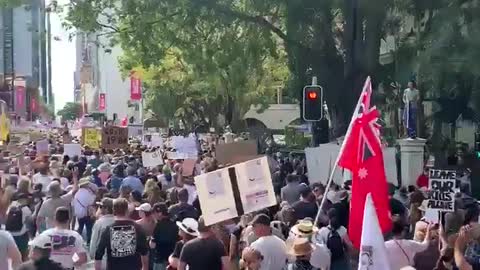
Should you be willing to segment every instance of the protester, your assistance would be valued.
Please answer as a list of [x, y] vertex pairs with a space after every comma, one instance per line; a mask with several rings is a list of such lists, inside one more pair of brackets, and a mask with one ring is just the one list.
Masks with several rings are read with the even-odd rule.
[[[60, 263], [56, 262], [51, 259], [51, 255], [53, 247], [52, 240], [49, 236], [45, 235], [39, 235], [29, 242], [30, 250], [30, 261], [23, 263], [17, 270], [66, 270]], [[6, 267], [1, 269], [7, 269]]]
[[206, 269], [213, 270], [229, 270], [230, 268], [228, 257], [224, 246], [214, 235], [209, 226], [206, 225], [204, 219], [200, 216], [198, 223], [198, 238], [188, 241], [183, 247], [181, 252], [178, 270], [186, 270], [188, 265], [188, 270], [202, 270]]
[[54, 217], [54, 227], [41, 233], [40, 236], [46, 236], [50, 238], [52, 242], [52, 246], [51, 259], [56, 262], [61, 264], [65, 269], [72, 269], [75, 267], [79, 267], [87, 262], [87, 255], [84, 246], [84, 242], [80, 234], [73, 230], [69, 230], [70, 216], [70, 210], [65, 207], [58, 207], [55, 212]]
[[284, 241], [276, 236], [272, 234], [272, 230], [270, 227], [271, 220], [266, 214], [260, 214], [255, 216], [252, 222], [253, 229], [258, 239], [249, 246], [260, 252], [263, 257], [261, 265], [261, 270], [278, 269], [282, 269], [286, 265], [287, 259], [287, 248]]
[[179, 202], [177, 204], [170, 206], [169, 210], [168, 211], [171, 218], [175, 221], [182, 220], [187, 217], [191, 218], [196, 219], [199, 217], [198, 211], [193, 206], [188, 203], [188, 198], [189, 198], [187, 189], [180, 189], [178, 192], [178, 198]]
[[153, 262], [154, 260], [153, 270], [165, 270], [168, 264], [168, 259], [170, 255], [174, 252], [175, 246], [178, 239], [178, 228], [176, 224], [172, 221], [170, 219], [168, 215], [168, 209], [165, 203], [156, 203], [153, 208], [153, 212], [156, 217], [157, 222], [154, 229], [152, 238], [150, 242], [150, 246], [153, 250]]
[[311, 188], [303, 184], [301, 186], [301, 190], [300, 194], [301, 196], [301, 200], [296, 202], [292, 206], [294, 210], [296, 218], [296, 220], [301, 220], [308, 217], [308, 218], [315, 219], [318, 211], [318, 207], [316, 202], [315, 195], [313, 194]]
[[93, 224], [94, 226], [94, 211], [95, 201], [96, 197], [94, 189], [88, 178], [82, 178], [78, 184], [79, 189], [74, 196], [73, 203], [74, 212], [78, 222], [78, 232], [81, 236], [84, 228], [86, 229], [87, 239], [87, 244], [89, 244], [91, 239]]
[[28, 252], [28, 245], [29, 237], [28, 224], [31, 224], [32, 218], [32, 212], [28, 204], [29, 199], [28, 194], [23, 193], [16, 196], [16, 200], [11, 203], [9, 208], [7, 211], [7, 216], [6, 220], [5, 229], [10, 232], [14, 239], [16, 244], [22, 255], [22, 259], [24, 262], [27, 258]]
[[114, 223], [113, 208], [113, 200], [110, 198], [103, 198], [100, 202], [96, 202], [100, 209], [100, 217], [96, 221], [93, 226], [92, 231], [92, 235], [89, 248], [89, 253], [91, 258], [94, 258], [96, 253], [97, 247], [100, 241], [100, 237], [107, 228]]
[[247, 247], [243, 250], [242, 255], [242, 259], [240, 265], [240, 269], [249, 270], [260, 270], [261, 268], [261, 263], [263, 259], [263, 257], [260, 252], [250, 247]]
[[130, 167], [127, 168], [127, 177], [123, 179], [122, 184], [122, 186], [126, 186], [131, 188], [134, 191], [136, 191], [140, 193], [141, 194], [143, 194], [144, 188], [144, 187], [141, 181], [137, 176], [136, 178], [136, 172], [137, 172], [136, 168], [130, 166]]
[[315, 268], [311, 265], [310, 261], [311, 257], [314, 247], [307, 238], [296, 238], [292, 244], [291, 248], [288, 253], [295, 258], [295, 261], [288, 264], [287, 266], [287, 270], [314, 270]]
[[191, 218], [186, 218], [181, 221], [177, 221], [176, 224], [179, 229], [178, 231], [180, 239], [175, 245], [173, 253], [169, 257], [168, 262], [169, 260], [169, 266], [174, 269], [179, 269], [180, 265], [180, 259], [181, 253], [185, 244], [199, 236], [198, 235], [198, 223], [195, 219]]
[[10, 233], [0, 229], [0, 269], [8, 269], [10, 260], [12, 265], [14, 269], [20, 265], [22, 261], [22, 255], [17, 247], [14, 239]]
[[148, 203], [144, 203], [135, 209], [139, 212], [139, 216], [140, 218], [141, 219], [137, 220], [137, 224], [140, 225], [146, 234], [147, 237], [151, 237], [153, 234], [154, 229], [156, 225], [156, 221], [153, 215], [152, 210], [152, 206]]
[[122, 269], [128, 265], [128, 269], [135, 270], [148, 270], [148, 255], [149, 249], [146, 236], [142, 228], [133, 221], [128, 218], [128, 201], [122, 198], [114, 199], [113, 206], [113, 213], [115, 217], [115, 221], [102, 232], [98, 246], [95, 255], [95, 270], [102, 270], [102, 260], [105, 252], [107, 256], [107, 270]]
[[301, 189], [302, 187], [298, 181], [297, 177], [294, 175], [287, 175], [286, 179], [287, 185], [281, 188], [281, 199], [282, 201], [286, 201], [291, 205], [300, 200], [300, 195]]

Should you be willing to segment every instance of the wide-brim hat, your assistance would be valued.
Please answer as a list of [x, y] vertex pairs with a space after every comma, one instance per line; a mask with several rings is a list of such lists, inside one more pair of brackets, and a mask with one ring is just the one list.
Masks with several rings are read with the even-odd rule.
[[318, 227], [314, 226], [312, 221], [310, 220], [300, 220], [298, 223], [291, 228], [291, 232], [296, 236], [305, 237], [311, 236], [312, 235], [318, 231]]
[[418, 208], [418, 210], [423, 211], [421, 212], [426, 212], [428, 207], [428, 200], [423, 200], [421, 204]]
[[186, 218], [181, 221], [182, 222], [178, 221], [177, 220], [176, 225], [184, 232], [192, 236], [198, 236], [198, 223], [195, 219], [191, 218]]
[[83, 178], [81, 178], [78, 183], [79, 188], [80, 187], [84, 187], [89, 185], [90, 183], [90, 179], [87, 177]]
[[50, 183], [47, 188], [47, 193], [52, 197], [58, 197], [62, 195], [63, 191], [61, 187], [60, 183], [59, 183], [55, 181], [55, 182]]
[[314, 251], [315, 247], [307, 238], [295, 238], [288, 252], [291, 255], [297, 257], [309, 255]]

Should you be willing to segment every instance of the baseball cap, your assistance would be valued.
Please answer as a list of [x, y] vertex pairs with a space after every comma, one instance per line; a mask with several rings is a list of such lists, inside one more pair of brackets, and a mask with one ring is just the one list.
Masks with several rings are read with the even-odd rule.
[[254, 225], [260, 224], [261, 225], [270, 226], [271, 220], [266, 214], [257, 214], [253, 219], [251, 223], [252, 227]]
[[151, 212], [152, 210], [152, 208], [150, 204], [148, 203], [144, 203], [142, 204], [138, 207], [135, 208], [135, 210], [145, 212]]
[[27, 244], [33, 248], [48, 249], [52, 248], [52, 242], [50, 237], [46, 235], [41, 234], [37, 236]]

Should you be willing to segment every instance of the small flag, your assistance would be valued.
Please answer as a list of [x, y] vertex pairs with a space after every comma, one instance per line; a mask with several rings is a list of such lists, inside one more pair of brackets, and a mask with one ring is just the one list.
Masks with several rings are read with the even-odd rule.
[[375, 208], [373, 204], [371, 193], [369, 193], [366, 198], [364, 213], [362, 233], [361, 236], [361, 244], [360, 249], [358, 270], [390, 270], [390, 264], [389, 264], [382, 231], [381, 231]]

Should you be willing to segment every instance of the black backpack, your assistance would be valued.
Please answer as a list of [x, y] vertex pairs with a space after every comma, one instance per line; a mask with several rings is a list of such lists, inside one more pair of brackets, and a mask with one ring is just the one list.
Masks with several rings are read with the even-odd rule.
[[15, 206], [10, 208], [9, 212], [6, 219], [5, 228], [7, 231], [14, 232], [18, 232], [22, 230], [23, 226], [23, 215], [22, 208], [25, 206]]
[[331, 260], [332, 262], [344, 258], [345, 250], [345, 248], [343, 240], [337, 231], [329, 227], [330, 232], [329, 232], [326, 244], [327, 248], [330, 250], [331, 254]]

